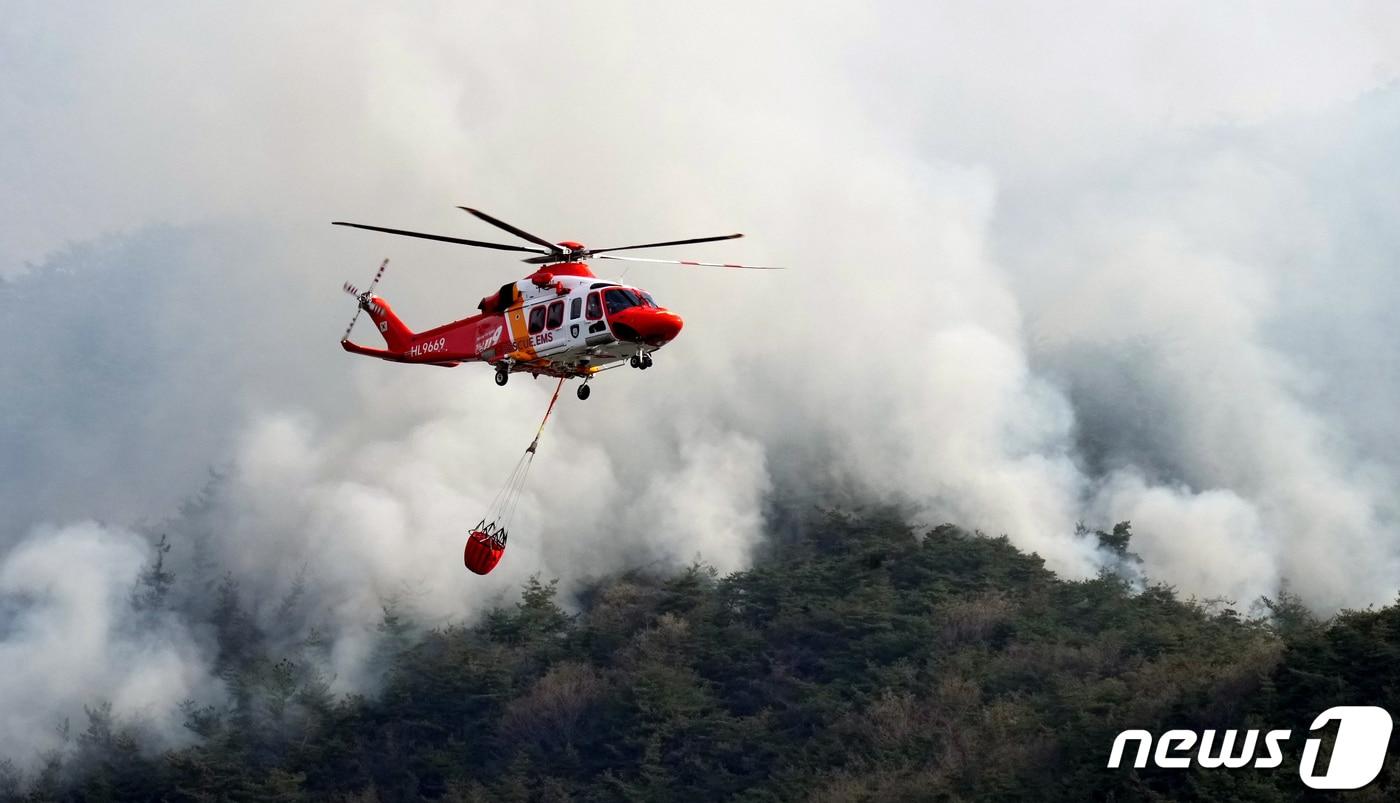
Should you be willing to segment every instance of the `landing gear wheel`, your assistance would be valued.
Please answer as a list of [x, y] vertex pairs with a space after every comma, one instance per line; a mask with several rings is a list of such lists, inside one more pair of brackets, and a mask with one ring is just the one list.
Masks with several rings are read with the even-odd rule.
[[634, 368], [641, 368], [642, 366], [641, 359], [635, 354], [630, 357], [629, 364]]
[[509, 379], [509, 369], [505, 366], [501, 366], [496, 369], [495, 378], [495, 383], [499, 386], [505, 386]]
[[653, 358], [648, 354], [644, 354], [641, 358], [641, 368], [644, 369], [650, 368], [654, 363]]
[[581, 384], [576, 391], [577, 398], [580, 400], [587, 400], [591, 394], [591, 390], [588, 384]]

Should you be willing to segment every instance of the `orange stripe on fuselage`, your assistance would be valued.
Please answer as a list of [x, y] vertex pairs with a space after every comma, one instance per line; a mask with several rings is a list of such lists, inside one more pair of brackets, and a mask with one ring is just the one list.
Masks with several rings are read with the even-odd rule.
[[518, 361], [529, 361], [537, 358], [536, 352], [531, 342], [526, 319], [523, 302], [518, 302], [508, 309], [506, 316], [509, 328], [510, 336], [516, 350], [511, 354], [511, 358]]

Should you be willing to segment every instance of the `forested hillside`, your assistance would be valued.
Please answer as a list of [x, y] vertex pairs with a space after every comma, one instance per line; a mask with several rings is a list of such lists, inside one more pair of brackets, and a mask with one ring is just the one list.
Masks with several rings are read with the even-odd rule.
[[[1313, 619], [1293, 600], [1195, 602], [1137, 577], [1128, 527], [1084, 535], [1123, 557], [1124, 571], [1081, 582], [1063, 581], [1006, 542], [945, 526], [919, 533], [890, 511], [823, 512], [784, 516], [752, 569], [722, 578], [702, 565], [674, 574], [637, 572], [600, 580], [573, 600], [560, 600], [550, 581], [531, 581], [514, 604], [495, 610], [476, 625], [421, 630], [388, 605], [380, 623], [383, 688], [373, 696], [336, 697], [329, 692], [315, 635], [300, 644], [276, 644], [261, 633], [231, 581], [219, 589], [216, 616], [228, 705], [184, 709], [192, 746], [160, 755], [144, 751], [139, 729], [114, 720], [101, 701], [93, 701], [86, 723], [72, 723], [72, 749], [23, 779], [11, 768], [0, 774], [0, 799], [209, 800], [753, 801], [1198, 799], [1294, 800], [1302, 793], [1295, 748], [1277, 770], [1105, 769], [1114, 734], [1125, 728], [1291, 728], [1302, 734], [1316, 714], [1332, 705], [1366, 703], [1400, 710], [1400, 607], [1344, 613], [1325, 623]], [[1378, 780], [1353, 799], [1396, 799], [1400, 792], [1394, 757]], [[154, 566], [141, 589], [152, 606], [177, 578]]]

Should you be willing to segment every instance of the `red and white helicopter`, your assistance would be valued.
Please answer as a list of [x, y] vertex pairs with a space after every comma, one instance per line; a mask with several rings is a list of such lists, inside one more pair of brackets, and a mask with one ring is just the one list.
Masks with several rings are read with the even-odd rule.
[[651, 354], [675, 338], [684, 325], [680, 316], [657, 304], [647, 291], [596, 277], [584, 262], [592, 258], [624, 261], [769, 270], [782, 268], [616, 256], [610, 252], [711, 242], [743, 237], [737, 234], [593, 249], [571, 241], [552, 243], [475, 209], [457, 207], [480, 219], [531, 243], [533, 247], [488, 242], [339, 221], [332, 224], [475, 247], [536, 254], [522, 261], [539, 267], [525, 278], [504, 284], [477, 304], [481, 313], [419, 333], [409, 329], [384, 299], [372, 294], [387, 265], [386, 259], [364, 292], [347, 283], [344, 289], [359, 300], [359, 309], [369, 313], [386, 341], [387, 349], [368, 348], [348, 340], [359, 313], [358, 309], [341, 341], [345, 351], [392, 361], [451, 367], [478, 360], [496, 367], [495, 383], [505, 386], [512, 371], [584, 380], [576, 392], [579, 399], [589, 398], [588, 381], [597, 373], [625, 361], [642, 370], [654, 364]]

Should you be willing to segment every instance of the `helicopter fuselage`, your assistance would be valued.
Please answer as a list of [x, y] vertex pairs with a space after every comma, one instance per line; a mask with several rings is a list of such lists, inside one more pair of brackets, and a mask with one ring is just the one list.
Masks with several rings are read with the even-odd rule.
[[680, 316], [656, 304], [647, 291], [598, 278], [581, 262], [551, 264], [481, 300], [482, 313], [421, 332], [413, 332], [401, 321], [382, 297], [366, 295], [359, 301], [386, 339], [387, 349], [368, 348], [345, 339], [341, 342], [346, 351], [393, 361], [452, 367], [465, 362], [484, 362], [496, 366], [498, 384], [512, 371], [560, 377], [587, 377], [621, 361], [636, 358], [635, 364], [650, 365], [650, 354], [675, 338], [684, 324]]

